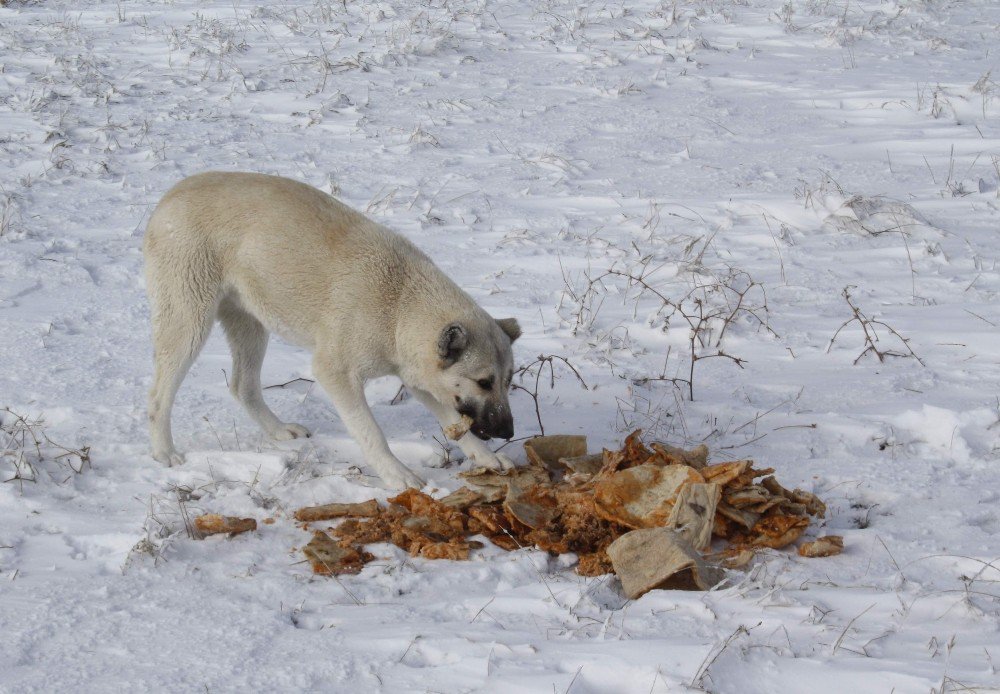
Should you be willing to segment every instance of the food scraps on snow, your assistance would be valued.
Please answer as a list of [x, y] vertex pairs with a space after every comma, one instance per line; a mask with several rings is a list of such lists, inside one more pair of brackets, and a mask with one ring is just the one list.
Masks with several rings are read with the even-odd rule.
[[377, 501], [373, 499], [360, 503], [333, 503], [320, 506], [308, 507], [297, 510], [294, 514], [295, 519], [304, 522], [312, 522], [344, 517], [373, 517], [378, 515], [380, 509]]
[[194, 531], [201, 537], [217, 534], [228, 534], [233, 535], [249, 531], [256, 530], [257, 526], [256, 520], [252, 518], [240, 518], [215, 514], [206, 514], [194, 518]]
[[[811, 516], [824, 517], [826, 506], [813, 493], [783, 488], [767, 469], [755, 469], [750, 459], [708, 465], [708, 449], [703, 445], [689, 451], [657, 443], [643, 445], [639, 430], [627, 437], [621, 450], [588, 454], [584, 436], [543, 436], [525, 441], [528, 465], [503, 471], [480, 468], [460, 474], [468, 485], [438, 500], [413, 488], [391, 498], [385, 508], [373, 500], [358, 504], [335, 504], [301, 509], [294, 514], [300, 522], [344, 518], [341, 524], [316, 532], [304, 551], [316, 574], [354, 573], [373, 558], [362, 546], [388, 541], [416, 556], [432, 559], [464, 560], [484, 543], [472, 538], [483, 537], [506, 551], [532, 546], [556, 554], [577, 553], [577, 572], [584, 576], [617, 573], [627, 596], [634, 599], [654, 588], [708, 589], [722, 580], [724, 568], [744, 568], [761, 548], [781, 549], [797, 541], [809, 525]], [[830, 535], [802, 545], [798, 552], [805, 557], [831, 556], [843, 550], [842, 538]], [[713, 538], [726, 542], [712, 553]]]
[[841, 536], [831, 535], [817, 538], [815, 541], [803, 543], [798, 549], [798, 553], [802, 556], [811, 558], [832, 556], [841, 553], [843, 546], [843, 539]]

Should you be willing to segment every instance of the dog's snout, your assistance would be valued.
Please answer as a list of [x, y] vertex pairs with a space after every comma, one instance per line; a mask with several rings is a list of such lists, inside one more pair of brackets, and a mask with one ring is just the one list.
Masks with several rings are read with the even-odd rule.
[[492, 438], [511, 439], [514, 434], [513, 418], [508, 408], [502, 406], [486, 407], [478, 411], [469, 403], [463, 402], [456, 408], [458, 413], [472, 418], [474, 422], [471, 428], [471, 432], [480, 439], [487, 440]]
[[509, 439], [513, 438], [514, 432], [513, 418], [509, 410], [505, 408], [491, 413], [489, 420], [489, 434], [494, 438]]
[[512, 418], [508, 418], [495, 432], [495, 437], [510, 440], [514, 435], [514, 427]]

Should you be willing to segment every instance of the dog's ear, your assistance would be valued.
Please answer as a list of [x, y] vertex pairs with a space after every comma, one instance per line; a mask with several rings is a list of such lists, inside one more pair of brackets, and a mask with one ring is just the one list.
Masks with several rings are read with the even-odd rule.
[[521, 329], [516, 319], [512, 318], [506, 318], [502, 319], [495, 319], [501, 329], [508, 337], [512, 343], [520, 337], [522, 333]]
[[468, 345], [468, 335], [464, 327], [457, 323], [453, 323], [444, 328], [440, 335], [438, 342], [438, 354], [445, 366], [449, 366], [456, 362]]

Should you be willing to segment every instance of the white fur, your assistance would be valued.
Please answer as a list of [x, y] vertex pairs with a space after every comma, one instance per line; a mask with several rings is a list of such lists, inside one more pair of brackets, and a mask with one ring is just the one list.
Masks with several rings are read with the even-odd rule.
[[[304, 426], [282, 422], [264, 403], [259, 374], [270, 330], [313, 352], [313, 373], [330, 396], [347, 429], [362, 448], [366, 460], [391, 487], [423, 486], [423, 482], [393, 455], [366, 402], [363, 390], [366, 379], [396, 374], [446, 427], [460, 420], [453, 404], [460, 398], [477, 397], [473, 380], [489, 372], [503, 381], [487, 405], [507, 408], [505, 372], [509, 374], [516, 324], [500, 326], [411, 243], [312, 187], [287, 179], [259, 174], [211, 172], [186, 178], [167, 193], [151, 216], [145, 239], [147, 285], [152, 307], [155, 376], [148, 403], [153, 457], [170, 466], [184, 461], [173, 445], [169, 416], [176, 391], [207, 337], [216, 318], [223, 324], [233, 353], [232, 392], [261, 427], [276, 440], [309, 436]], [[442, 366], [437, 346], [443, 329], [457, 322], [470, 334], [469, 353], [454, 369]], [[458, 442], [466, 455], [482, 464], [498, 467], [509, 464], [469, 433]]]

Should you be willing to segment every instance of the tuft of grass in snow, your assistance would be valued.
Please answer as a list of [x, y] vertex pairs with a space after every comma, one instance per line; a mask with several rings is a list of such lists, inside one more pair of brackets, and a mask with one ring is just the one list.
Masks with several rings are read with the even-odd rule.
[[8, 407], [0, 413], [0, 465], [9, 466], [9, 476], [2, 479], [4, 483], [16, 483], [23, 492], [25, 482], [32, 483], [39, 482], [43, 473], [61, 485], [75, 475], [81, 474], [91, 466], [90, 447], [71, 448], [53, 441], [45, 431], [46, 424], [42, 418], [34, 418], [16, 413]]
[[0, 238], [6, 236], [12, 232], [13, 228], [13, 222], [17, 209], [12, 194], [4, 194], [0, 200]]

